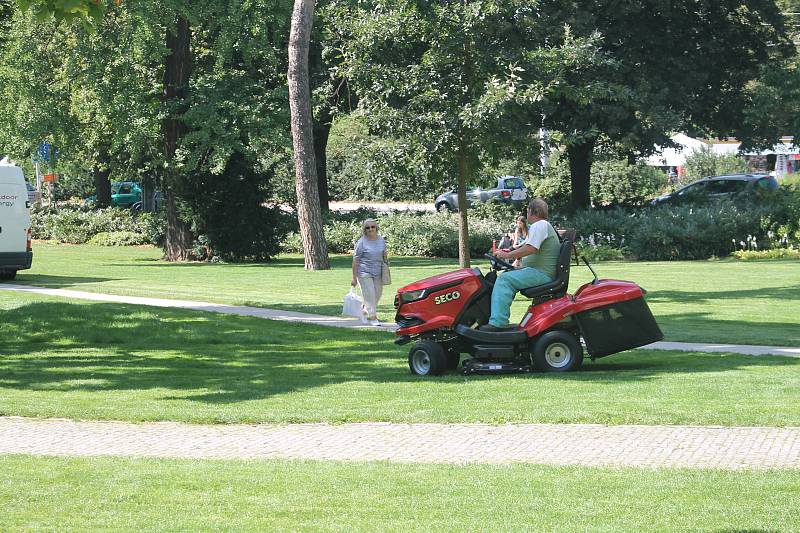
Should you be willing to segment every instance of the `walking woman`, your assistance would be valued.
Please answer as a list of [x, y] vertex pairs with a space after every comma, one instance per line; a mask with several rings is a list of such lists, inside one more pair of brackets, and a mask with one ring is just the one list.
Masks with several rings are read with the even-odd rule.
[[383, 270], [383, 262], [388, 259], [388, 252], [384, 238], [378, 234], [378, 223], [372, 219], [366, 219], [362, 224], [362, 235], [356, 243], [354, 251], [352, 270], [353, 276], [351, 286], [359, 285], [363, 296], [364, 304], [363, 314], [361, 319], [364, 324], [368, 322], [375, 327], [380, 325], [376, 312], [378, 302], [382, 294], [383, 286], [382, 274]]

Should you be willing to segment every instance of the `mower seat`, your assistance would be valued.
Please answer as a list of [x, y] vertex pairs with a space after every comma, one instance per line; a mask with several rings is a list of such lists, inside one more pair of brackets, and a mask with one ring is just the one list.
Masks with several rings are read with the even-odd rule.
[[568, 287], [570, 270], [571, 256], [573, 245], [571, 240], [566, 239], [561, 242], [559, 255], [556, 270], [556, 276], [555, 280], [549, 283], [520, 290], [520, 293], [526, 297], [533, 299], [542, 301], [560, 297], [565, 295]]

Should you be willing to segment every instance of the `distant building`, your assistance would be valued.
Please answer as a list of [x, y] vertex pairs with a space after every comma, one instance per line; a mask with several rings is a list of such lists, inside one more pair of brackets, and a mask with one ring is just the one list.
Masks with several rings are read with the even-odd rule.
[[740, 152], [740, 142], [736, 140], [720, 140], [696, 139], [680, 133], [670, 137], [680, 148], [660, 148], [657, 153], [647, 158], [647, 164], [661, 168], [671, 176], [682, 177], [687, 157], [698, 151], [710, 148], [713, 153], [721, 155], [737, 155], [743, 157], [753, 172], [773, 173], [779, 179], [786, 175], [800, 172], [800, 147], [793, 145], [793, 137], [785, 137], [771, 149], [757, 152]]

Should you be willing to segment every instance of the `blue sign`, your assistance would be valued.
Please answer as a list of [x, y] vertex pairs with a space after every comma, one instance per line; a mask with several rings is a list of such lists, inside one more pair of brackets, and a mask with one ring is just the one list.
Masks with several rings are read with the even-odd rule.
[[37, 149], [37, 153], [39, 160], [49, 164], [55, 156], [58, 150], [54, 150], [50, 142], [46, 141], [42, 141]]

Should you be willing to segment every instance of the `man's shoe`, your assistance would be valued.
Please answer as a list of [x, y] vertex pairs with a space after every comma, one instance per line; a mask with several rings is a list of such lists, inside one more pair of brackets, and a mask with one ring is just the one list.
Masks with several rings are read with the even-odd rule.
[[486, 324], [481, 326], [477, 329], [480, 331], [487, 332], [498, 332], [503, 328], [499, 328], [494, 326], [490, 324]]

